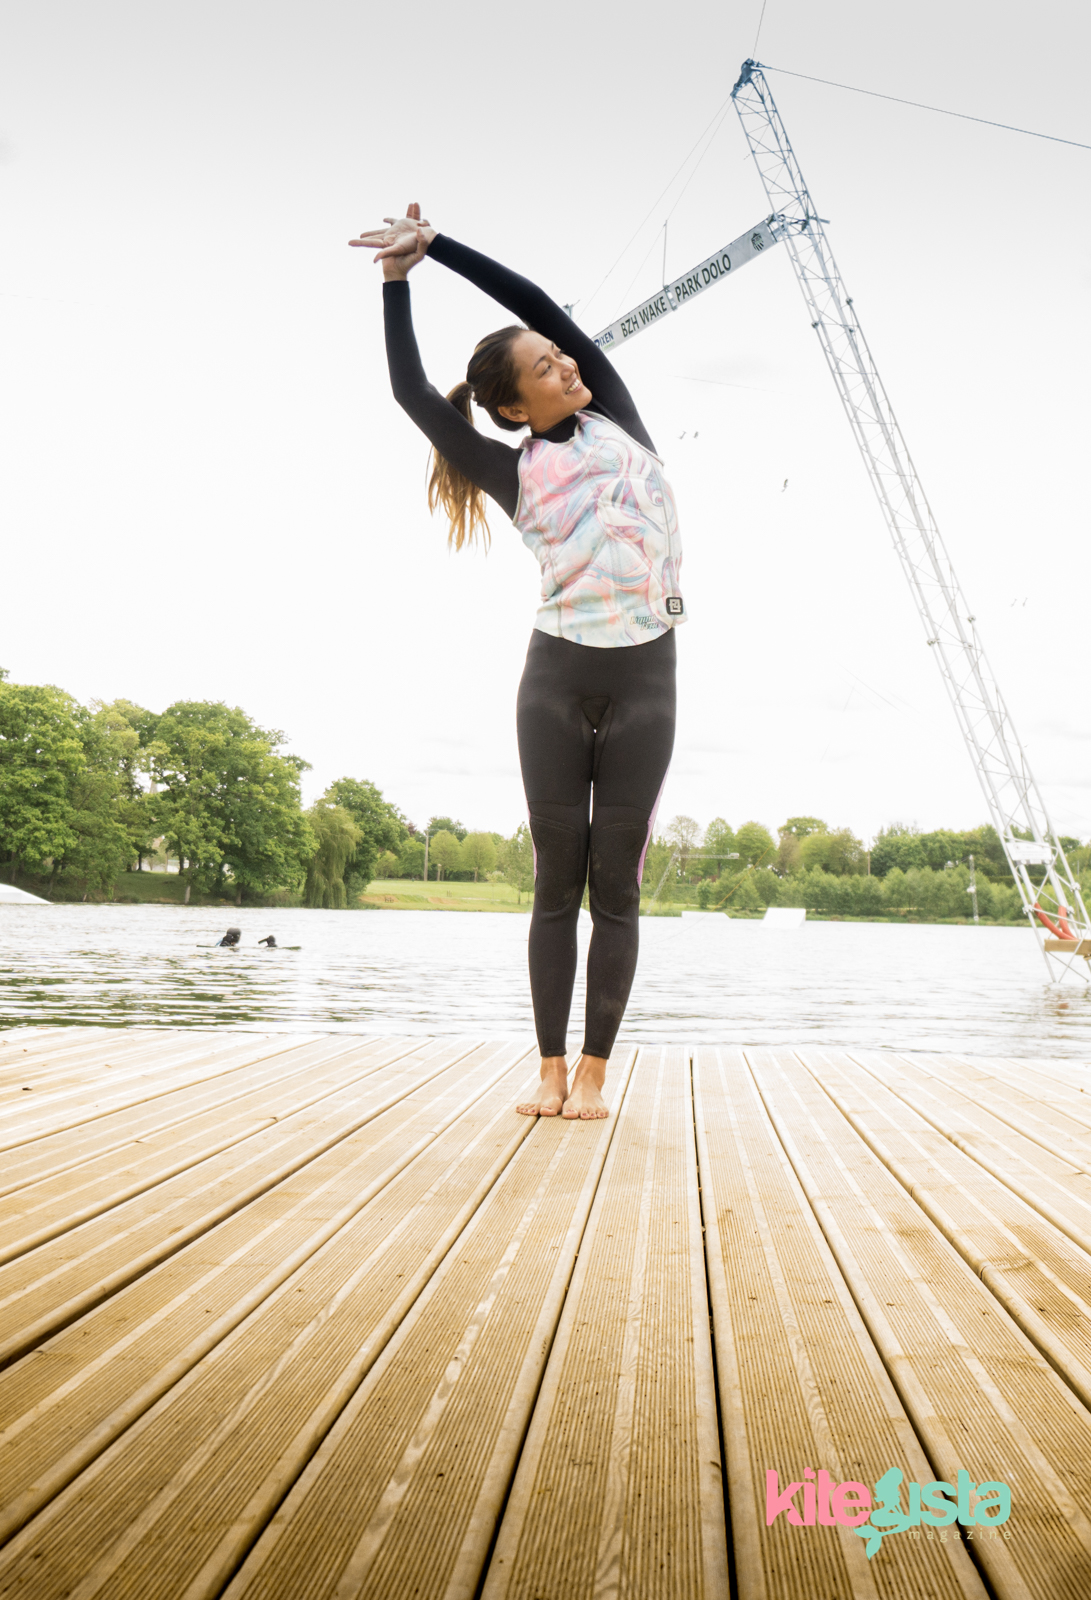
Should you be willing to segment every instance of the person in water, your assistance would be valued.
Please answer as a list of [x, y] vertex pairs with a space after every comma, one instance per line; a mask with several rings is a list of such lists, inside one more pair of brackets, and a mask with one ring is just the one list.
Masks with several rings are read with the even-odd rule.
[[229, 927], [219, 943], [220, 947], [229, 947], [233, 948], [239, 944], [241, 937], [241, 929], [234, 927]]
[[[510, 518], [540, 563], [543, 590], [516, 702], [518, 745], [535, 858], [535, 892], [529, 937], [530, 982], [541, 1063], [541, 1092], [517, 1110], [528, 1115], [600, 1118], [610, 1114], [602, 1096], [606, 1067], [627, 1004], [638, 956], [639, 889], [645, 856], [672, 752], [675, 722], [675, 627], [686, 618], [679, 582], [681, 550], [673, 498], [653, 443], [625, 385], [608, 358], [542, 290], [513, 272], [431, 228], [414, 203], [404, 216], [349, 242], [376, 250], [383, 269], [386, 343], [393, 394], [434, 447], [428, 504], [446, 511], [455, 550], [481, 535], [487, 546], [486, 495]], [[426, 379], [413, 330], [408, 275], [427, 257], [465, 278], [523, 321], [486, 336], [475, 348], [463, 381], [444, 398]], [[592, 921], [583, 1052], [569, 1084], [566, 1035], [577, 960], [577, 922], [585, 884], [589, 886]], [[525, 433], [517, 448], [483, 436], [472, 422], [476, 403], [501, 430]]]
[[270, 949], [276, 948], [277, 946], [275, 936], [271, 935], [258, 941], [258, 945], [263, 945]]

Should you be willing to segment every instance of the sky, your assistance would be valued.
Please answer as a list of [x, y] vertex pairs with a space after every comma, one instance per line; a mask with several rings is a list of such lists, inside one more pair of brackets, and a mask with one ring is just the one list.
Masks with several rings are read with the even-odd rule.
[[[185, 9], [151, 0], [41, 1], [0, 11], [0, 431], [0, 663], [16, 682], [54, 682], [84, 701], [123, 696], [156, 710], [183, 698], [238, 704], [308, 761], [307, 801], [342, 774], [370, 779], [417, 824], [438, 813], [508, 834], [523, 817], [513, 706], [540, 585], [536, 563], [498, 510], [490, 554], [451, 554], [425, 503], [427, 444], [391, 399], [382, 348], [380, 269], [346, 240], [417, 199], [434, 225], [536, 279], [592, 333], [660, 286], [666, 230], [667, 274], [675, 276], [763, 219], [766, 201], [728, 96], [742, 60], [753, 53], [762, 0], [661, 9], [590, 0], [576, 11], [480, 3], [370, 6], [335, 0], [193, 0]], [[661, 815], [779, 823], [805, 812], [869, 838], [891, 822], [971, 828], [987, 809], [782, 246], [628, 346], [616, 359], [661, 452], [680, 507], [688, 622], [679, 632], [679, 732]], [[1091, 152], [824, 86], [771, 69], [768, 79], [1055, 824], [1064, 833], [1091, 835], [1091, 737], [1081, 665], [1091, 573], [1086, 472]], [[1077, 4], [920, 0], [912, 6], [767, 0], [756, 55], [765, 64], [1091, 144], [1085, 80], [1091, 15]], [[412, 277], [416, 326], [429, 376], [444, 391], [460, 379], [475, 341], [508, 316], [439, 265], [426, 260]]]

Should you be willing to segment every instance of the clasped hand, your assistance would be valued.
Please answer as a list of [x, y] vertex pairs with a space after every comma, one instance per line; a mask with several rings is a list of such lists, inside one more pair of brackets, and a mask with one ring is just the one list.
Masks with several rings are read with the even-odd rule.
[[388, 279], [405, 278], [410, 270], [423, 259], [436, 233], [427, 220], [421, 218], [419, 203], [413, 202], [407, 206], [406, 215], [401, 218], [385, 217], [385, 227], [363, 232], [360, 236], [349, 241], [350, 246], [377, 249], [374, 261], [383, 263], [384, 277]]

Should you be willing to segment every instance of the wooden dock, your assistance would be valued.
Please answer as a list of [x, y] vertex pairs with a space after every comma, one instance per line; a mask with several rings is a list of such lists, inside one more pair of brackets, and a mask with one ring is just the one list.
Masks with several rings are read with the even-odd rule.
[[[371, 1600], [668, 1600], [1086, 1600], [1091, 1594], [1091, 1092], [1084, 1065], [806, 1049], [644, 1048], [616, 1053], [606, 1088], [616, 1114], [603, 1123], [519, 1118], [512, 1109], [538, 1076], [532, 1041], [271, 1035], [151, 1029], [33, 1028], [0, 1031], [0, 1596], [37, 1600]], [[873, 1486], [894, 1468], [910, 1483], [1005, 1483], [1013, 1505], [1007, 1523], [887, 1531], [872, 1558], [852, 1526], [766, 1522], [768, 1471], [804, 1512], [814, 1472], [842, 1482]]]

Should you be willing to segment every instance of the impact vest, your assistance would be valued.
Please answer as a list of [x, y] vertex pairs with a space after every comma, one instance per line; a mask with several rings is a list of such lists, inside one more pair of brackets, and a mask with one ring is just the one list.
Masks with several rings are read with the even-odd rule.
[[534, 626], [541, 631], [584, 645], [610, 647], [642, 644], [686, 619], [679, 583], [681, 548], [674, 499], [658, 458], [613, 422], [594, 413], [580, 411], [573, 439], [559, 443], [533, 438], [524, 441], [519, 464], [520, 496], [513, 521], [527, 547], [537, 556], [542, 572], [542, 602]]

